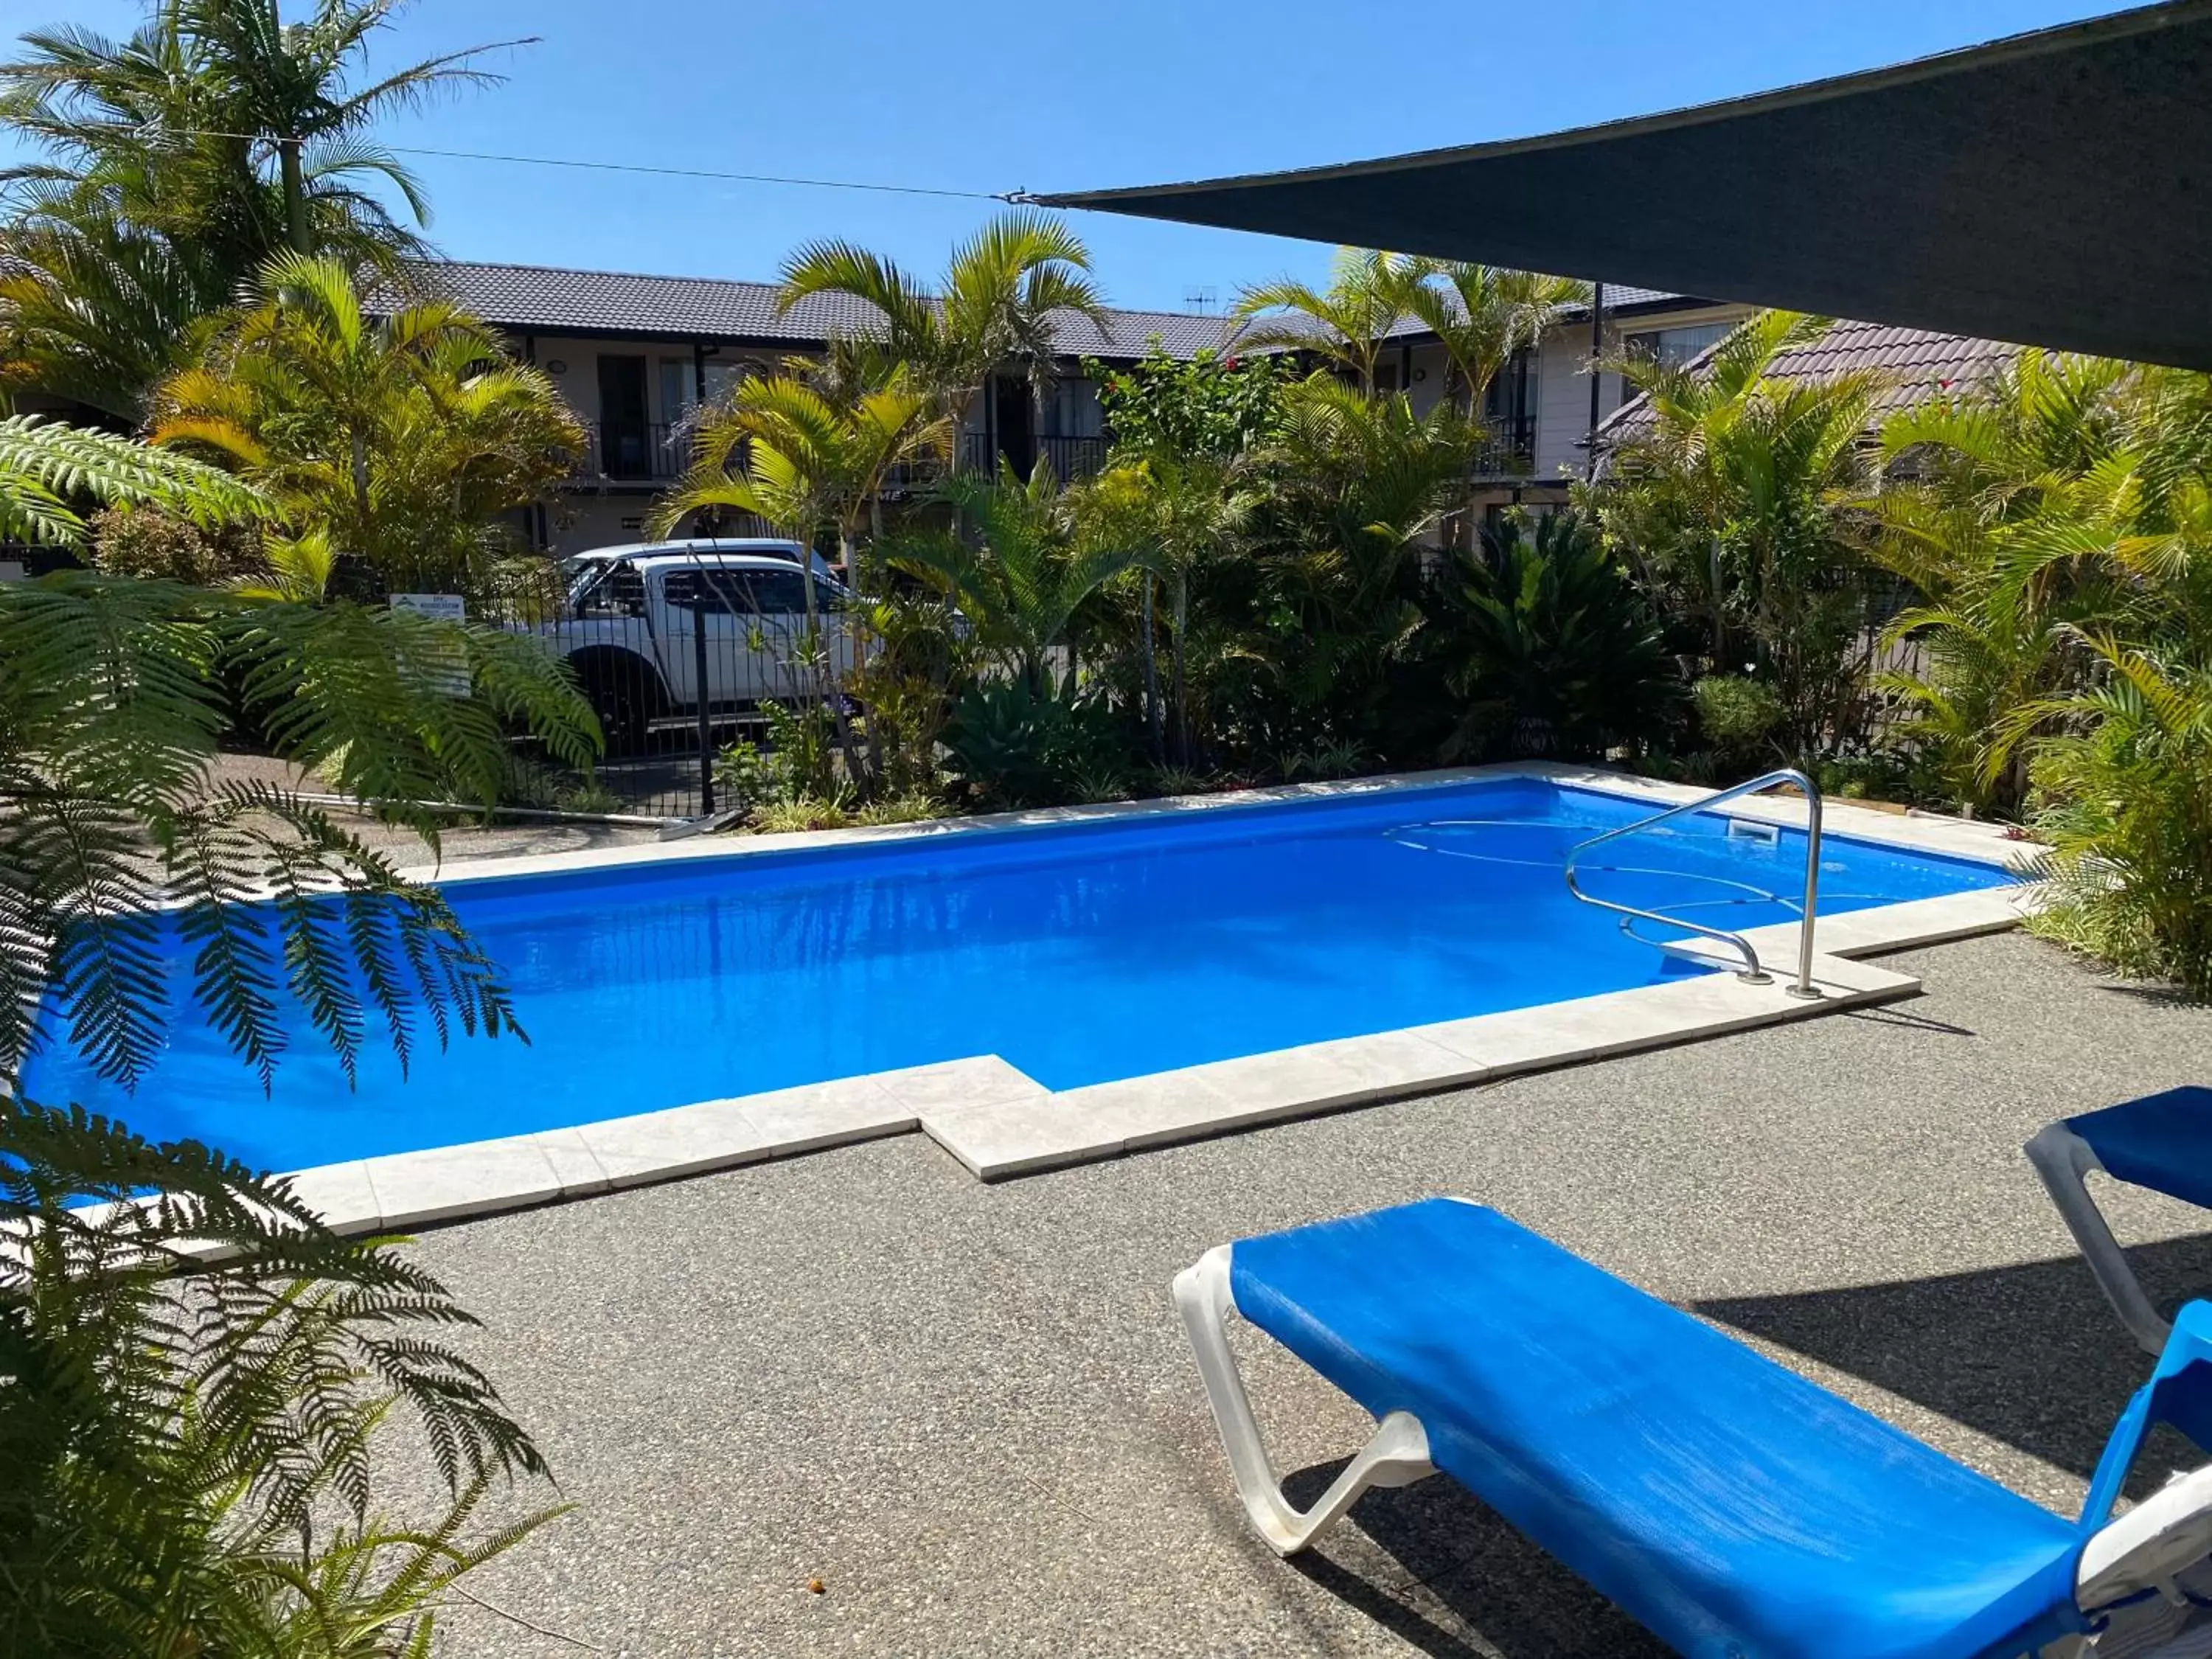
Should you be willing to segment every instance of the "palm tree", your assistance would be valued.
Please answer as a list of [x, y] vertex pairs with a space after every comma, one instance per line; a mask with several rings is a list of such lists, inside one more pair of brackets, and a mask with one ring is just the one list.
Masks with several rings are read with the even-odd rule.
[[1865, 556], [1868, 497], [1877, 470], [1869, 436], [1884, 378], [1856, 372], [1812, 381], [1771, 374], [1778, 356], [1825, 333], [1828, 319], [1768, 311], [1743, 323], [1693, 368], [1636, 357], [1609, 365], [1644, 396], [1650, 424], [1618, 446], [1608, 459], [1608, 481], [1593, 498], [1610, 542], [1630, 557], [1653, 590], [1674, 595], [1682, 612], [1706, 617], [1712, 672], [1730, 673], [1748, 659], [1784, 705], [1784, 743], [1803, 757], [1859, 732], [1867, 711]]
[[[832, 526], [848, 574], [859, 562], [856, 540], [861, 523], [874, 513], [888, 475], [924, 454], [944, 453], [951, 422], [901, 368], [893, 368], [884, 384], [845, 404], [788, 374], [741, 381], [726, 406], [707, 413], [694, 433], [694, 460], [682, 480], [657, 503], [647, 520], [647, 534], [664, 537], [693, 513], [726, 508], [752, 514], [784, 530], [811, 550], [823, 526]], [[827, 707], [854, 786], [866, 793], [886, 769], [883, 730], [869, 722], [870, 763], [864, 763], [845, 709], [836, 657], [824, 635], [811, 557], [801, 561], [806, 632], [796, 665], [805, 678], [809, 717]], [[855, 635], [855, 649], [864, 658], [867, 641]]]
[[1286, 389], [1281, 431], [1261, 457], [1291, 510], [1301, 519], [1305, 544], [1343, 559], [1362, 590], [1381, 591], [1395, 584], [1413, 547], [1449, 507], [1481, 434], [1449, 403], [1418, 416], [1402, 394], [1370, 395], [1322, 373]]
[[1489, 386], [1520, 350], [1534, 349], [1569, 308], [1589, 301], [1590, 284], [1576, 280], [1474, 263], [1420, 259], [1408, 262], [1402, 301], [1406, 312], [1438, 337], [1450, 366], [1449, 389], [1470, 414], [1480, 414]]
[[0, 118], [54, 156], [4, 176], [90, 192], [148, 227], [230, 237], [229, 262], [241, 274], [286, 246], [298, 254], [319, 251], [333, 228], [405, 240], [368, 185], [394, 188], [419, 223], [428, 213], [419, 184], [396, 156], [368, 137], [377, 121], [457, 88], [493, 86], [501, 79], [474, 61], [516, 40], [447, 52], [358, 83], [374, 37], [388, 26], [404, 0], [316, 0], [305, 18], [286, 23], [275, 0], [157, 0], [145, 26], [125, 42], [68, 27], [25, 35], [25, 56], [0, 67]]
[[1026, 481], [1004, 465], [997, 477], [963, 472], [943, 480], [938, 492], [975, 531], [972, 540], [945, 532], [908, 534], [893, 542], [891, 558], [941, 588], [969, 621], [978, 646], [1015, 675], [1034, 697], [1051, 695], [1050, 654], [1064, 643], [1078, 611], [1091, 594], [1142, 556], [1132, 548], [1085, 543], [1079, 536], [1072, 499], [1061, 489], [1049, 461], [1041, 458]]
[[947, 419], [933, 410], [933, 398], [899, 368], [880, 386], [843, 404], [815, 386], [786, 374], [741, 381], [726, 406], [704, 414], [695, 433], [692, 465], [677, 485], [657, 503], [647, 523], [649, 535], [667, 535], [695, 511], [728, 508], [756, 514], [811, 544], [821, 527], [835, 526], [841, 557], [851, 568], [860, 528], [892, 471], [945, 447]]
[[1081, 538], [1091, 544], [1132, 550], [1144, 585], [1139, 616], [1149, 723], [1155, 693], [1152, 626], [1153, 585], [1163, 581], [1167, 587], [1170, 663], [1170, 702], [1175, 712], [1177, 764], [1188, 769], [1193, 763], [1186, 644], [1194, 581], [1209, 563], [1234, 550], [1263, 499], [1239, 461], [1156, 453], [1118, 462], [1078, 492], [1076, 501]]
[[195, 344], [195, 325], [230, 299], [221, 270], [202, 249], [176, 246], [111, 216], [88, 216], [81, 222], [29, 217], [0, 234], [0, 248], [13, 264], [0, 267], [0, 392], [33, 390], [85, 406], [134, 427], [143, 419], [149, 388], [190, 361]]
[[1923, 659], [1915, 670], [1883, 676], [1882, 688], [1905, 700], [1911, 738], [1924, 746], [1961, 802], [2006, 815], [2019, 811], [2028, 795], [2031, 750], [2066, 720], [2057, 702], [2084, 685], [2097, 660], [2084, 635], [2136, 605], [2148, 591], [2119, 550], [2135, 546], [2160, 468], [2136, 437], [2141, 371], [2130, 364], [2027, 350], [1978, 396], [1904, 410], [1883, 424], [1880, 448], [1886, 470], [1906, 475], [1869, 503], [1880, 529], [1869, 555], [1913, 586], [1922, 601], [1893, 619], [1887, 638]]
[[1258, 562], [1260, 637], [1249, 648], [1274, 678], [1271, 702], [1279, 726], [1267, 736], [1276, 749], [1322, 741], [1383, 747], [1380, 728], [1393, 674], [1411, 652], [1420, 627], [1419, 547], [1455, 501], [1483, 434], [1448, 401], [1419, 415], [1403, 394], [1370, 395], [1330, 374], [1319, 372], [1285, 390], [1279, 431], [1253, 459], [1256, 477], [1272, 493], [1266, 517], [1275, 553]]
[[388, 24], [400, 0], [317, 0], [304, 20], [285, 23], [274, 0], [154, 0], [145, 23], [125, 41], [68, 26], [26, 34], [18, 58], [0, 66], [0, 119], [37, 157], [0, 171], [0, 194], [16, 211], [0, 243], [9, 270], [0, 299], [0, 385], [65, 395], [135, 422], [149, 388], [189, 356], [194, 320], [231, 303], [236, 289], [278, 252], [325, 252], [396, 273], [398, 256], [422, 250], [418, 235], [388, 209], [383, 191], [395, 192], [416, 226], [428, 222], [428, 206], [417, 179], [371, 136], [378, 120], [451, 90], [497, 81], [475, 62], [489, 46], [441, 54], [364, 82], [361, 73], [370, 40]]
[[838, 341], [848, 359], [872, 367], [872, 383], [880, 383], [902, 366], [910, 384], [927, 392], [937, 415], [957, 420], [996, 374], [1016, 369], [1026, 379], [1037, 409], [1054, 385], [1054, 362], [1062, 352], [1058, 332], [1070, 317], [1085, 319], [1104, 341], [1108, 319], [1102, 293], [1088, 276], [1091, 258], [1084, 244], [1060, 220], [1031, 210], [1000, 214], [957, 248], [933, 289], [889, 259], [842, 240], [817, 241], [799, 248], [784, 264], [780, 305], [786, 311], [812, 295], [834, 293], [864, 301], [877, 313], [876, 328]]
[[156, 391], [153, 435], [158, 444], [192, 447], [223, 459], [276, 501], [295, 530], [321, 530], [335, 548], [392, 586], [451, 586], [483, 592], [494, 580], [489, 566], [506, 543], [499, 516], [540, 498], [572, 470], [584, 444], [581, 427], [541, 371], [507, 362], [493, 331], [448, 301], [428, 299], [372, 315], [350, 274], [337, 259], [285, 254], [271, 263], [259, 280], [255, 301], [210, 343], [202, 364], [175, 373]]
[[1334, 257], [1328, 285], [1321, 290], [1291, 277], [1243, 289], [1230, 314], [1244, 324], [1235, 337], [1238, 347], [1292, 349], [1314, 353], [1351, 375], [1363, 392], [1375, 390], [1378, 360], [1390, 336], [1412, 316], [1417, 291], [1423, 288], [1432, 262], [1374, 250], [1343, 247]]

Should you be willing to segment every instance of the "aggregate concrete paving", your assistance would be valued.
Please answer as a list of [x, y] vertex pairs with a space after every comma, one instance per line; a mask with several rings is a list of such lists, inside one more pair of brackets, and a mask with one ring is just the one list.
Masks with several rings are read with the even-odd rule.
[[[1315, 1553], [1285, 1564], [1248, 1533], [1166, 1293], [1171, 1274], [1216, 1242], [1437, 1192], [1492, 1203], [1616, 1273], [1764, 1344], [1770, 1352], [2037, 1500], [2070, 1512], [2113, 1417], [2147, 1367], [2103, 1304], [2019, 1148], [2049, 1118], [2212, 1075], [2212, 1011], [2108, 979], [2028, 937], [2006, 934], [1887, 958], [1927, 982], [1921, 999], [984, 1187], [917, 1134], [426, 1232], [416, 1251], [488, 1323], [472, 1346], [549, 1454], [573, 1512], [469, 1581], [476, 1594], [556, 1636], [465, 1606], [447, 1622], [445, 1651], [545, 1659], [583, 1651], [668, 1659], [764, 1655], [1642, 1656], [1661, 1651], [1642, 1632], [1443, 1478], [1370, 1496]], [[1316, 1376], [1255, 1339], [1247, 1374], [1295, 1496], [1310, 1497], [1364, 1437], [1365, 1418]], [[2212, 1239], [2203, 1214], [2142, 1194], [2106, 1188], [2155, 1298], [2212, 1285]]]

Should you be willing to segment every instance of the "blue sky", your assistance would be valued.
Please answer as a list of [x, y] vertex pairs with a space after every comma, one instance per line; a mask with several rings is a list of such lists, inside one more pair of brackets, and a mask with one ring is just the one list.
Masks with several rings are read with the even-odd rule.
[[[1868, 67], [2123, 8], [2094, 0], [1552, 0], [1540, 5], [1410, 0], [1374, 9], [1312, 0], [1101, 0], [1071, 5], [993, 0], [919, 6], [911, 0], [423, 0], [386, 37], [385, 62], [519, 35], [544, 39], [488, 59], [509, 82], [391, 124], [392, 143], [1000, 191], [1144, 183], [1324, 162], [1523, 135], [1706, 101]], [[526, 168], [459, 160], [410, 158], [432, 190], [434, 241], [453, 257], [769, 279], [788, 249], [816, 236], [854, 238], [927, 272], [991, 210], [988, 203]], [[1324, 270], [1328, 250], [1304, 244], [1093, 215], [1077, 218], [1110, 301], [1183, 310], [1187, 295], [1209, 288], [1225, 304], [1241, 283]], [[57, 21], [126, 32], [140, 9], [115, 0], [0, 0], [0, 34]]]

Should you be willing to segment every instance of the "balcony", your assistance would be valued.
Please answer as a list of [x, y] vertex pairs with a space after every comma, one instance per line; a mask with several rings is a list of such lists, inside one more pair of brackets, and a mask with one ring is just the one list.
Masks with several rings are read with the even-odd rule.
[[[1048, 435], [1030, 440], [1024, 454], [1024, 446], [1001, 441], [1000, 451], [1024, 477], [1039, 456], [1048, 458], [1060, 481], [1065, 484], [1095, 475], [1104, 465], [1109, 441], [1103, 436], [1078, 437]], [[959, 464], [962, 471], [984, 471], [995, 465], [982, 433], [963, 434]]]
[[574, 475], [579, 483], [602, 480], [623, 483], [665, 483], [681, 476], [690, 459], [687, 437], [662, 422], [610, 426], [587, 421], [586, 453]]
[[[575, 483], [665, 485], [680, 477], [690, 461], [688, 434], [661, 422], [613, 428], [586, 422], [586, 453], [574, 475]], [[1527, 480], [1534, 477], [1535, 422], [1532, 416], [1486, 417], [1486, 440], [1476, 454], [1471, 471], [1475, 480]], [[1033, 440], [1024, 455], [1018, 444], [1003, 446], [1007, 457], [1024, 475], [1037, 456], [1048, 458], [1062, 484], [1094, 476], [1104, 465], [1109, 441], [1105, 437], [1047, 435]], [[890, 495], [925, 491], [942, 471], [943, 462], [929, 458], [903, 465], [884, 482]], [[982, 471], [994, 464], [984, 434], [969, 431], [962, 434], [957, 465], [963, 471]]]
[[[573, 476], [578, 483], [605, 483], [666, 485], [683, 475], [690, 459], [687, 434], [662, 422], [612, 428], [587, 421], [586, 455]], [[1104, 464], [1108, 444], [1106, 438], [1048, 435], [1032, 441], [1025, 457], [1008, 444], [1009, 457], [1024, 474], [1037, 455], [1048, 458], [1063, 484], [1094, 475]], [[925, 489], [942, 471], [942, 462], [933, 459], [907, 464], [885, 482], [893, 493]], [[993, 464], [983, 434], [963, 433], [957, 462], [961, 471], [982, 471]]]
[[1476, 480], [1524, 480], [1534, 477], [1535, 423], [1533, 416], [1511, 416], [1483, 417], [1487, 439], [1478, 452], [1471, 470]]

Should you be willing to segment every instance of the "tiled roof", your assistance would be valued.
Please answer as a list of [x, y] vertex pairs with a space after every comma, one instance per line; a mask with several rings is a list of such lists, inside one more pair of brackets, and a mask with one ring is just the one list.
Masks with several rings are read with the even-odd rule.
[[[812, 296], [780, 313], [777, 283], [463, 261], [436, 261], [416, 266], [419, 281], [508, 331], [674, 337], [799, 346], [819, 343], [833, 334], [865, 333], [878, 314], [865, 302], [834, 294]], [[1235, 319], [1200, 314], [1113, 309], [1103, 339], [1088, 320], [1069, 313], [1058, 327], [1059, 343], [1068, 355], [1132, 359], [1142, 356], [1154, 335], [1170, 355], [1182, 358], [1222, 346], [1237, 331]], [[1659, 289], [1607, 288], [1608, 309], [1682, 298]], [[1426, 332], [1410, 319], [1390, 331], [1393, 338]]]
[[[865, 333], [879, 313], [863, 301], [836, 295], [811, 295], [784, 313], [778, 310], [779, 287], [775, 283], [443, 260], [416, 267], [422, 283], [507, 331], [568, 334], [629, 334], [755, 341], [796, 346], [820, 343], [832, 334]], [[1149, 338], [1157, 334], [1168, 352], [1182, 357], [1221, 344], [1233, 325], [1222, 317], [1114, 309], [1104, 337], [1087, 319], [1068, 313], [1056, 328], [1060, 345], [1069, 356], [1142, 356]]]
[[[1875, 401], [1876, 418], [1954, 390], [1971, 391], [1988, 383], [2018, 353], [2018, 347], [1968, 337], [1856, 321], [1838, 321], [1817, 338], [1778, 353], [1768, 371], [1773, 379], [1820, 381], [1855, 371], [1873, 370], [1885, 377], [1886, 385]], [[1639, 434], [1649, 426], [1648, 405], [1640, 397], [1621, 406], [1601, 424], [1601, 441], [1616, 441]]]
[[[1604, 299], [1607, 313], [1621, 309], [1648, 307], [1659, 302], [1680, 301], [1688, 304], [1705, 303], [1695, 296], [1682, 295], [1669, 290], [1609, 284], [1606, 286]], [[1587, 314], [1587, 306], [1577, 305], [1570, 308], [1572, 312]]]

